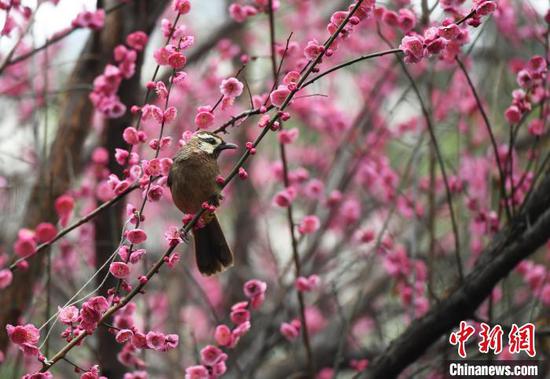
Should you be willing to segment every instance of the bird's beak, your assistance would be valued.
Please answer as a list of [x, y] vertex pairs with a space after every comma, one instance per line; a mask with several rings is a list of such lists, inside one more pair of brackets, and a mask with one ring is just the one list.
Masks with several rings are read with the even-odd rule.
[[224, 142], [223, 143], [217, 146], [215, 150], [217, 151], [215, 152], [220, 152], [224, 150], [233, 149], [237, 149], [238, 147], [238, 146], [232, 143], [228, 143]]

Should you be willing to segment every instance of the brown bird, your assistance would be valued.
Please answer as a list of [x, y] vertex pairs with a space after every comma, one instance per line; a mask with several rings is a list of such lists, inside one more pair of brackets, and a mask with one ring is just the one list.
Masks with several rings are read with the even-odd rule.
[[[220, 153], [224, 150], [237, 148], [235, 144], [227, 143], [220, 137], [212, 133], [202, 131], [196, 133], [178, 152], [173, 160], [173, 164], [168, 177], [168, 186], [170, 187], [174, 203], [181, 211], [187, 214], [194, 214], [201, 210], [203, 202], [209, 202], [215, 206], [219, 205], [221, 187], [216, 180], [220, 173], [217, 160]], [[194, 228], [193, 234], [195, 242], [195, 251], [196, 261], [199, 271], [205, 275], [212, 275], [222, 271], [233, 263], [233, 256], [216, 216], [213, 212], [206, 211], [202, 217], [204, 228]]]

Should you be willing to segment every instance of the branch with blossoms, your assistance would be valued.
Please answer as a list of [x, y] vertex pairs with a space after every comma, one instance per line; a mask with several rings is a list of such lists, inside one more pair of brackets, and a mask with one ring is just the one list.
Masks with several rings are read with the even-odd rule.
[[[41, 372], [46, 372], [76, 346], [98, 325], [102, 324], [118, 311], [128, 304], [136, 296], [141, 293], [146, 284], [160, 269], [179, 243], [180, 239], [173, 239], [170, 247], [147, 273], [139, 279], [139, 283], [126, 296], [115, 302], [109, 308], [105, 307], [106, 303], [99, 297], [93, 298], [84, 303], [83, 308], [88, 310], [85, 325], [84, 331], [74, 336], [68, 344], [50, 359], [43, 358], [44, 364]], [[316, 65], [320, 63], [327, 50], [333, 43], [347, 24], [357, 9], [362, 9], [366, 17], [368, 11], [361, 8], [363, 0], [359, 0], [353, 7], [346, 18], [342, 20], [333, 33], [308, 66], [302, 75], [297, 78], [295, 86], [290, 90], [279, 88], [271, 94], [271, 101], [273, 105], [277, 106], [279, 111], [273, 116], [253, 143], [250, 144], [233, 169], [221, 185], [222, 189], [238, 174], [243, 165], [252, 154], [253, 149], [255, 149], [270, 130], [277, 130], [283, 112], [308, 77], [315, 69]], [[146, 236], [142, 229], [136, 229], [128, 232], [127, 237], [131, 244], [138, 244], [145, 241]], [[202, 208], [179, 232], [184, 237], [193, 228], [204, 212], [206, 208]], [[112, 263], [111, 272], [123, 278], [128, 271], [126, 267], [120, 264]], [[151, 108], [151, 114], [157, 115], [156, 108]], [[165, 116], [156, 118], [163, 121]], [[136, 223], [140, 221], [138, 216]]]

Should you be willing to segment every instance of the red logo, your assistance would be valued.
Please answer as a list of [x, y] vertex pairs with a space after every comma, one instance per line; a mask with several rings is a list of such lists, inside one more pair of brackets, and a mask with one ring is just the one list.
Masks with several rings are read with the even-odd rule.
[[[531, 322], [519, 327], [515, 324], [512, 325], [508, 334], [508, 351], [512, 354], [516, 354], [524, 352], [531, 357], [536, 356], [535, 343], [535, 327]], [[478, 334], [479, 338], [478, 348], [480, 353], [488, 353], [491, 351], [496, 355], [500, 354], [503, 350], [503, 338], [504, 332], [501, 325], [496, 325], [492, 328], [486, 323], [480, 323], [481, 330]], [[463, 358], [467, 358], [466, 348], [466, 344], [470, 338], [474, 335], [476, 329], [464, 321], [461, 321], [458, 330], [450, 334], [449, 339], [449, 343], [457, 347], [458, 355]]]

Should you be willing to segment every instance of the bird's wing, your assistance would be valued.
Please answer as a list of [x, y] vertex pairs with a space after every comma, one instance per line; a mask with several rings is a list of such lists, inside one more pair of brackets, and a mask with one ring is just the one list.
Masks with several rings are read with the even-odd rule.
[[170, 170], [167, 180], [167, 183], [168, 187], [171, 187], [172, 181], [172, 170]]

